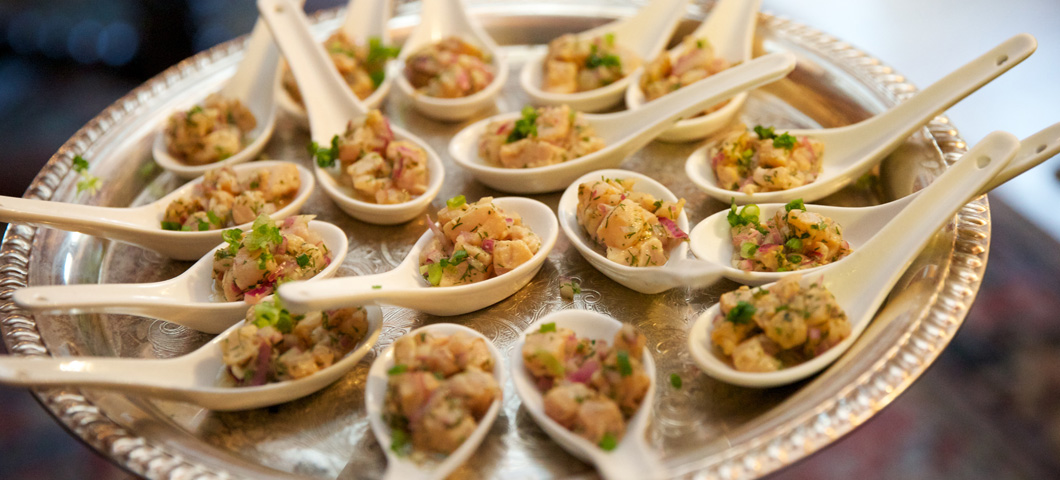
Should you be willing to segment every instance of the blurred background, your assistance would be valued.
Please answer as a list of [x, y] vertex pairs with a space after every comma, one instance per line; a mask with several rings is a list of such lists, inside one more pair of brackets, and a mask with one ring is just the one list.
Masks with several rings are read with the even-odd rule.
[[[1060, 205], [1060, 159], [1054, 159], [990, 195], [993, 230], [989, 267], [977, 301], [960, 333], [931, 369], [881, 414], [828, 449], [780, 473], [775, 478], [1060, 478], [1060, 261], [1060, 221], [1052, 210]], [[107, 106], [149, 78], [197, 52], [250, 31], [257, 14], [251, 0], [56, 0], [51, 2], [0, 0], [0, 195], [21, 196], [42, 166], [69, 137]], [[922, 88], [1017, 32], [1035, 34], [1040, 47], [1034, 56], [949, 111], [948, 116], [970, 144], [1001, 128], [1023, 137], [1060, 120], [1060, 28], [1060, 2], [1053, 0], [860, 0], [764, 0], [762, 8], [834, 35], [879, 58]], [[27, 391], [0, 386], [0, 478], [109, 479], [130, 476], [70, 436]], [[308, 0], [307, 11], [340, 5], [340, 0]]]

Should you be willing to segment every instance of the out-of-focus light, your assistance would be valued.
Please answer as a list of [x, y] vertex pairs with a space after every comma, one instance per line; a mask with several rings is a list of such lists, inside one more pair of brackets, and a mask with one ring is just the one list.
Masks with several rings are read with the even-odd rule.
[[36, 39], [37, 33], [44, 18], [37, 11], [27, 10], [19, 13], [12, 17], [8, 24], [6, 39], [14, 52], [21, 55], [32, 54], [36, 49]]
[[139, 39], [136, 30], [126, 22], [116, 22], [108, 25], [101, 30], [96, 47], [97, 54], [104, 63], [110, 66], [119, 66], [127, 64], [137, 53], [139, 45]]
[[222, 25], [213, 21], [204, 25], [194, 36], [194, 47], [196, 51], [202, 51], [235, 37], [234, 34]]
[[101, 24], [94, 20], [82, 20], [72, 28], [67, 39], [67, 43], [66, 47], [69, 54], [74, 60], [80, 63], [85, 64], [96, 62], [100, 56], [97, 50], [99, 43], [99, 38], [102, 32], [103, 28]]
[[48, 16], [43, 19], [36, 33], [36, 42], [38, 50], [50, 58], [57, 59], [65, 57], [67, 53], [66, 45], [67, 41], [67, 36], [72, 22], [67, 18], [60, 16]]

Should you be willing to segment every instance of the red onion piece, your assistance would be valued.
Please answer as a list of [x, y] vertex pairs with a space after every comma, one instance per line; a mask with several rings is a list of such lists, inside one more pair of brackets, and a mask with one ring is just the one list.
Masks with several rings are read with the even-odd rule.
[[250, 381], [249, 385], [254, 386], [265, 385], [267, 376], [272, 349], [271, 343], [263, 342], [259, 346], [259, 351], [256, 361], [256, 365], [254, 375]]
[[671, 237], [678, 239], [687, 239], [688, 235], [679, 228], [674, 221], [668, 218], [664, 217], [658, 217], [659, 222], [666, 228]]

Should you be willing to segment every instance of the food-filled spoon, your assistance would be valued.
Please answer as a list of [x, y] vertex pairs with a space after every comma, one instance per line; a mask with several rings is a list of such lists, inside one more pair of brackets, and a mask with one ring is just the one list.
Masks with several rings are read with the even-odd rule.
[[[918, 196], [933, 190], [947, 192], [955, 198], [964, 198], [965, 202], [984, 194], [1050, 158], [1060, 152], [1060, 122], [1040, 131], [1021, 141], [1021, 147], [1015, 158], [983, 187], [977, 190], [962, 190], [965, 180], [961, 178], [942, 176], [923, 189], [906, 196], [884, 204], [865, 207], [842, 207], [818, 205], [807, 205], [805, 210], [834, 220], [842, 229], [843, 238], [856, 250], [867, 244], [890, 222], [904, 216], [918, 218], [924, 213], [918, 210], [907, 208]], [[741, 270], [731, 266], [735, 248], [732, 244], [731, 227], [727, 219], [729, 211], [725, 210], [708, 217], [695, 226], [690, 233], [690, 247], [697, 258], [721, 265], [723, 275], [731, 280], [750, 285], [760, 285], [776, 281], [792, 272], [758, 272]], [[785, 204], [759, 204], [759, 218], [762, 222], [785, 210]], [[808, 275], [814, 275], [821, 267], [798, 270]], [[843, 264], [847, 259], [841, 258], [834, 263]]]
[[252, 409], [279, 404], [309, 395], [331, 384], [355, 366], [372, 347], [378, 338], [382, 324], [382, 314], [378, 307], [365, 307], [369, 328], [363, 339], [344, 357], [328, 367], [302, 378], [263, 385], [238, 387], [222, 385], [226, 367], [222, 357], [222, 343], [245, 325], [240, 321], [195, 351], [179, 357], [167, 359], [133, 359], [127, 358], [6, 356], [0, 357], [0, 384], [34, 387], [63, 385], [109, 389], [192, 403], [212, 410], [225, 411]]
[[170, 153], [164, 131], [160, 131], [155, 138], [152, 149], [153, 157], [158, 165], [184, 179], [191, 179], [202, 175], [205, 171], [223, 166], [243, 163], [254, 159], [264, 148], [270, 139], [275, 126], [276, 116], [275, 92], [277, 84], [277, 73], [279, 54], [267, 27], [259, 20], [250, 34], [244, 56], [240, 62], [235, 73], [218, 93], [223, 99], [238, 100], [253, 114], [256, 125], [242, 136], [250, 141], [238, 151], [219, 161], [200, 165], [190, 164]]
[[[700, 26], [685, 38], [696, 39], [696, 47], [713, 49], [713, 58], [722, 59], [732, 66], [752, 59], [752, 47], [758, 12], [761, 0], [721, 0], [716, 2]], [[702, 139], [726, 125], [734, 118], [746, 100], [748, 93], [743, 92], [733, 97], [723, 106], [714, 111], [696, 117], [680, 120], [671, 128], [659, 135], [659, 140], [671, 142], [688, 142]], [[639, 82], [647, 70], [643, 69], [633, 75], [625, 94], [626, 106], [632, 110], [640, 109], [648, 100]], [[674, 75], [685, 69], [678, 63], [688, 45], [681, 44], [662, 54], [669, 56], [674, 66]], [[699, 46], [699, 41], [705, 41], [705, 45]]]
[[796, 138], [808, 137], [823, 143], [822, 170], [811, 183], [785, 190], [760, 192], [751, 194], [724, 188], [719, 184], [712, 163], [711, 152], [715, 145], [709, 144], [691, 154], [686, 164], [686, 171], [691, 181], [712, 197], [726, 203], [733, 199], [739, 204], [752, 203], [783, 203], [798, 198], [810, 203], [833, 193], [853, 182], [901, 144], [911, 134], [937, 115], [1030, 56], [1036, 48], [1036, 40], [1028, 34], [1020, 34], [1009, 39], [887, 111], [855, 124], [836, 128], [809, 130], [788, 130], [788, 134]]
[[420, 255], [436, 235], [432, 228], [422, 235], [402, 262], [393, 270], [375, 275], [344, 277], [310, 283], [292, 282], [280, 286], [278, 294], [290, 311], [299, 312], [336, 308], [342, 306], [369, 303], [391, 305], [409, 308], [433, 315], [448, 316], [467, 313], [487, 307], [512, 295], [528, 283], [538, 272], [558, 238], [559, 227], [551, 209], [539, 201], [517, 197], [494, 198], [493, 204], [505, 212], [516, 213], [521, 217], [523, 223], [542, 240], [538, 251], [527, 261], [511, 271], [479, 282], [462, 285], [432, 287], [424, 278], [420, 268]]
[[[222, 230], [188, 231], [163, 229], [162, 224], [166, 210], [170, 203], [192, 192], [202, 181], [202, 177], [184, 185], [156, 201], [139, 207], [104, 207], [0, 196], [0, 221], [73, 231], [138, 245], [177, 260], [197, 260], [222, 242]], [[270, 217], [277, 219], [296, 214], [306, 202], [313, 190], [315, 182], [312, 173], [304, 167], [297, 166], [300, 184], [298, 191], [290, 202], [273, 213]], [[274, 169], [291, 162], [269, 161], [260, 161], [252, 163], [233, 166], [233, 170], [240, 176], [249, 175], [258, 169]], [[250, 227], [250, 222], [236, 226], [242, 230]]]
[[606, 146], [601, 150], [556, 164], [531, 168], [505, 168], [489, 163], [479, 155], [479, 144], [487, 125], [492, 121], [518, 119], [521, 113], [501, 114], [475, 123], [460, 131], [451, 141], [449, 147], [450, 154], [457, 164], [471, 172], [478, 181], [498, 190], [517, 193], [541, 193], [564, 189], [576, 178], [590, 171], [617, 166], [622, 160], [648, 143], [680, 118], [686, 117], [738, 93], [782, 78], [795, 67], [795, 56], [789, 53], [774, 53], [750, 61], [719, 73], [646, 105], [642, 109], [606, 114], [584, 114], [585, 118]]
[[[401, 52], [388, 77], [393, 77], [399, 88], [412, 102], [414, 107], [422, 113], [434, 119], [445, 121], [462, 121], [492, 106], [508, 78], [508, 62], [504, 53], [475, 18], [468, 14], [464, 0], [423, 0], [421, 4], [420, 23], [412, 32], [402, 47]], [[425, 49], [449, 37], [456, 37], [486, 54], [492, 78], [486, 86], [469, 95], [452, 98], [432, 96], [415, 88], [404, 71], [412, 66], [406, 62]], [[454, 83], [458, 85], [463, 82], [470, 83], [471, 72], [461, 70], [462, 76], [455, 79]]]
[[[407, 456], [398, 455], [391, 446], [394, 445], [392, 431], [385, 418], [388, 385], [390, 373], [395, 367], [395, 357], [394, 346], [390, 345], [380, 356], [375, 359], [369, 371], [365, 386], [365, 398], [366, 412], [373, 434], [387, 457], [388, 463], [384, 479], [444, 479], [472, 456], [488, 433], [499, 413], [502, 401], [499, 395], [492, 402], [472, 433], [465, 439], [459, 447], [439, 461], [427, 461], [418, 463]], [[504, 368], [501, 354], [490, 340], [475, 330], [459, 325], [448, 323], [438, 323], [412, 330], [408, 335], [418, 335], [425, 332], [434, 335], [450, 335], [462, 333], [484, 341], [493, 359], [493, 369], [491, 373], [499, 386], [503, 386], [505, 382]]]
[[[631, 17], [620, 19], [578, 34], [577, 38], [586, 40], [608, 36], [620, 47], [627, 49], [637, 56], [641, 62], [646, 62], [658, 55], [664, 48], [685, 12], [688, 0], [652, 0]], [[567, 105], [576, 110], [586, 112], [596, 112], [609, 108], [620, 101], [636, 70], [605, 86], [586, 91], [571, 93], [555, 93], [544, 90], [544, 68], [546, 55], [544, 51], [525, 62], [520, 77], [520, 84], [536, 105]]]
[[[370, 39], [375, 38], [379, 40], [380, 46], [385, 48], [391, 44], [391, 38], [387, 24], [393, 9], [392, 0], [350, 0], [347, 5], [344, 19], [338, 30], [348, 39], [357, 45], [369, 45]], [[304, 127], [308, 122], [308, 117], [304, 105], [294, 99], [286, 88], [279, 88], [277, 95], [277, 102], [280, 107], [300, 121]], [[380, 83], [362, 102], [367, 109], [379, 108], [389, 92], [394, 80], [392, 75], [385, 74]], [[297, 4], [304, 4], [304, 0], [299, 0]]]
[[564, 310], [549, 314], [529, 326], [522, 334], [519, 341], [513, 346], [509, 359], [512, 381], [524, 407], [535, 421], [556, 443], [575, 456], [594, 465], [602, 477], [609, 480], [662, 478], [667, 477], [657, 454], [648, 444], [645, 434], [652, 415], [656, 384], [656, 369], [653, 359], [647, 349], [643, 349], [642, 364], [650, 381], [650, 385], [636, 413], [629, 418], [624, 436], [613, 450], [608, 451], [569, 431], [545, 413], [544, 396], [525, 364], [522, 352], [527, 335], [541, 330], [543, 325], [570, 329], [580, 338], [611, 343], [623, 324], [613, 318], [596, 312], [581, 310]]
[[[688, 257], [688, 242], [682, 242], [670, 251], [668, 260], [660, 266], [646, 266], [636, 267], [615, 262], [600, 253], [601, 249], [580, 224], [577, 217], [580, 185], [605, 178], [614, 179], [631, 179], [635, 181], [634, 191], [647, 193], [662, 201], [675, 202], [679, 199], [662, 184], [645, 175], [627, 170], [610, 169], [590, 172], [577, 179], [564, 191], [557, 208], [559, 223], [570, 242], [590, 264], [613, 280], [640, 293], [653, 294], [678, 287], [701, 288], [718, 280], [724, 270], [723, 266]], [[689, 228], [687, 214], [682, 210], [674, 223], [681, 232], [687, 232]]]
[[[244, 316], [249, 304], [243, 301], [224, 301], [224, 294], [216, 287], [212, 274], [215, 262], [215, 253], [211, 251], [180, 275], [165, 281], [140, 284], [90, 284], [34, 286], [14, 290], [13, 299], [18, 306], [35, 313], [103, 313], [135, 315], [164, 320], [207, 333], [217, 333], [223, 331]], [[320, 221], [310, 221], [308, 227], [310, 231], [320, 236], [331, 261], [309, 281], [314, 281], [334, 275], [347, 253], [348, 241], [345, 232], [333, 224]], [[222, 244], [215, 249], [227, 248], [227, 244]]]
[[[320, 44], [313, 38], [304, 14], [290, 0], [258, 0], [258, 7], [262, 17], [273, 33], [278, 46], [288, 61], [297, 80], [307, 108], [312, 140], [321, 146], [331, 145], [334, 137], [343, 135], [351, 121], [355, 124], [362, 123], [369, 111], [356, 97], [341, 78]], [[342, 174], [337, 166], [323, 168], [318, 164], [315, 168], [317, 179], [324, 190], [341, 209], [355, 218], [370, 223], [387, 225], [407, 222], [423, 212], [440, 190], [444, 176], [444, 167], [440, 158], [426, 142], [406, 130], [388, 125], [394, 141], [408, 141], [426, 152], [427, 159], [428, 183], [425, 192], [404, 202], [392, 204], [372, 203], [355, 197], [349, 187], [340, 184], [337, 177]]]
[[[871, 240], [838, 263], [820, 268], [803, 276], [800, 283], [804, 288], [816, 283], [830, 291], [839, 307], [845, 312], [850, 325], [850, 335], [806, 362], [774, 371], [762, 372], [738, 371], [712, 344], [711, 333], [718, 323], [714, 319], [719, 316], [720, 306], [715, 304], [697, 318], [689, 333], [688, 343], [693, 360], [708, 375], [729, 383], [751, 387], [770, 387], [794, 382], [814, 374], [826, 367], [848, 349], [862, 333], [893, 286], [930, 239], [967, 201], [967, 195], [952, 195], [944, 189], [924, 189], [906, 208], [919, 214], [899, 216], [882, 228]], [[936, 181], [953, 185], [961, 191], [980, 191], [1013, 158], [1020, 146], [1017, 138], [1004, 132], [994, 132], [970, 150]], [[961, 182], [953, 183], [945, 177], [962, 178]]]

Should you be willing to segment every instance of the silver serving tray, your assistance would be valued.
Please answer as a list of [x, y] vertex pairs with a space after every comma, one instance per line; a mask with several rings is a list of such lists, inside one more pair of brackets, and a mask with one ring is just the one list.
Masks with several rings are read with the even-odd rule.
[[[591, 268], [562, 237], [538, 276], [522, 291], [495, 306], [461, 317], [437, 318], [398, 308], [385, 308], [385, 327], [375, 351], [350, 373], [318, 394], [273, 408], [220, 414], [189, 405], [88, 389], [39, 389], [34, 393], [65, 427], [128, 471], [150, 478], [353, 478], [381, 476], [385, 463], [381, 448], [371, 436], [364, 413], [363, 386], [371, 358], [401, 334], [428, 322], [453, 321], [479, 330], [507, 351], [526, 325], [548, 312], [569, 307], [606, 312], [645, 331], [658, 364], [659, 384], [650, 439], [661, 452], [671, 477], [754, 478], [783, 467], [830, 444], [884, 408], [922, 374], [957, 332], [978, 290], [989, 247], [989, 212], [985, 197], [969, 203], [932, 241], [901, 280], [871, 326], [853, 348], [822, 375], [793, 386], [763, 390], [739, 388], [715, 381], [698, 372], [685, 349], [685, 333], [696, 315], [737, 284], [723, 282], [703, 291], [679, 289], [652, 296], [630, 292]], [[210, 336], [159, 321], [119, 315], [31, 316], [12, 305], [11, 291], [29, 284], [157, 281], [180, 274], [190, 263], [173, 262], [141, 248], [55, 230], [13, 226], [7, 230], [0, 252], [0, 331], [12, 355], [78, 355], [165, 358], [189, 352]], [[63, 145], [35, 179], [26, 197], [108, 205], [142, 204], [178, 186], [178, 181], [155, 167], [150, 156], [152, 136], [175, 107], [217, 89], [233, 72], [244, 45], [239, 39], [205, 51], [161, 73], [108, 108]], [[831, 127], [853, 123], [890, 107], [916, 90], [882, 62], [811, 28], [763, 13], [755, 45], [756, 53], [791, 50], [799, 57], [799, 66], [787, 79], [752, 93], [742, 114], [744, 121], [788, 128]], [[497, 109], [518, 110], [527, 99], [516, 84], [517, 71], [530, 50], [563, 32], [579, 31], [634, 11], [630, 2], [580, 5], [504, 1], [473, 5], [473, 10], [513, 58], [513, 73]], [[592, 468], [563, 452], [533, 422], [508, 384], [502, 413], [478, 453], [456, 475], [513, 478], [591, 476]], [[946, 118], [940, 116], [882, 163], [880, 181], [865, 188], [851, 187], [825, 200], [828, 204], [865, 205], [904, 195], [922, 187], [960, 156], [966, 147]], [[353, 239], [339, 276], [382, 272], [395, 266], [426, 227], [422, 220], [391, 227], [368, 226], [345, 215], [318, 191], [304, 210], [342, 226]], [[654, 143], [621, 164], [623, 168], [649, 173], [687, 200], [692, 223], [726, 207], [698, 191], [684, 176], [685, 157], [697, 146]], [[412, 111], [409, 104], [394, 92], [386, 102], [386, 113], [395, 122], [422, 136], [439, 152], [446, 152], [447, 140], [464, 125], [435, 123]], [[265, 157], [309, 162], [304, 149], [309, 136], [293, 119], [282, 115]], [[433, 209], [457, 193], [472, 198], [494, 194], [445, 157], [448, 176]], [[77, 197], [69, 161], [77, 153], [92, 161], [93, 173], [105, 179], [104, 191], [88, 199]], [[400, 40], [416, 21], [417, 4], [402, 4], [391, 25]], [[584, 292], [571, 301], [560, 298], [561, 277], [579, 278]], [[328, 11], [316, 15], [320, 32], [337, 29], [341, 12]], [[535, 196], [555, 208], [560, 193]], [[684, 378], [682, 389], [669, 386], [672, 372]], [[702, 19], [702, 7], [690, 8], [689, 19]], [[698, 21], [688, 20], [677, 35], [692, 31]]]

